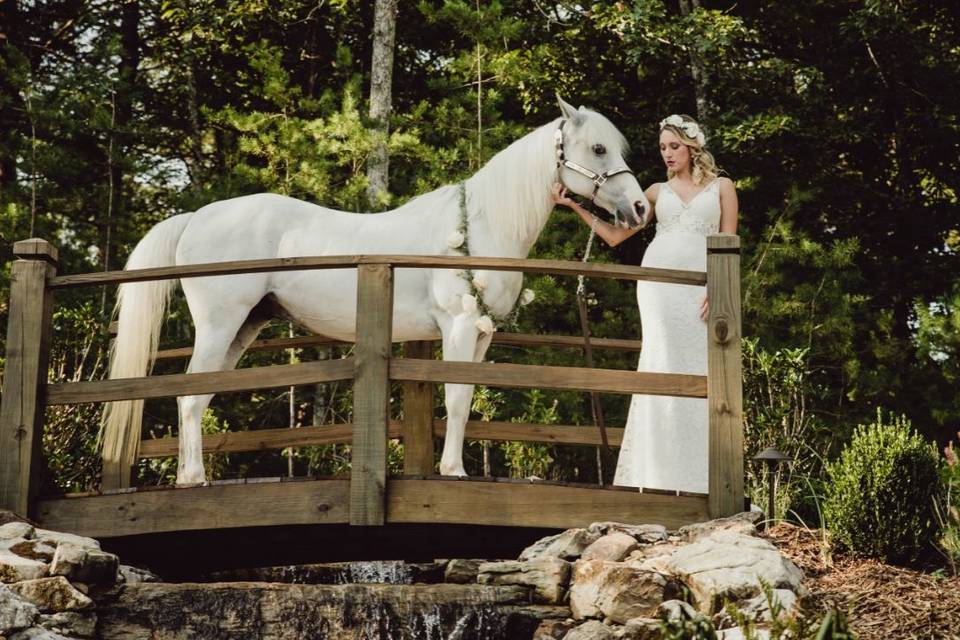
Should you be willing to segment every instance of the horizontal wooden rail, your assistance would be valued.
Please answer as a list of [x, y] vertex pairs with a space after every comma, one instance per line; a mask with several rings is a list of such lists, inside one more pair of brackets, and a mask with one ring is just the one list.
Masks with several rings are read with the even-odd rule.
[[48, 282], [49, 288], [54, 289], [167, 279], [236, 275], [245, 273], [350, 268], [362, 265], [389, 265], [395, 268], [438, 268], [461, 269], [466, 268], [573, 276], [580, 275], [631, 280], [645, 280], [679, 284], [706, 285], [706, 272], [665, 269], [600, 263], [587, 264], [570, 261], [481, 257], [388, 255], [357, 255], [353, 256], [324, 256], [279, 258], [235, 261], [81, 274], [53, 277]]
[[[276, 450], [291, 447], [300, 447], [333, 444], [349, 444], [352, 440], [353, 426], [350, 422], [329, 425], [294, 428], [277, 428], [203, 435], [203, 450], [204, 454]], [[600, 445], [601, 441], [598, 430], [594, 427], [499, 422], [469, 421], [466, 426], [466, 439], [475, 440], [512, 441], [537, 442], [573, 445]], [[178, 437], [141, 440], [140, 458], [154, 458], [178, 455]], [[611, 446], [620, 446], [624, 429], [607, 427], [608, 439]], [[402, 423], [393, 420], [389, 425], [388, 436], [394, 439], [402, 439]], [[440, 437], [446, 434], [446, 420], [437, 420], [434, 424], [434, 435]]]
[[[493, 344], [500, 346], [557, 347], [584, 348], [584, 340], [583, 336], [525, 334], [498, 332], [493, 335]], [[301, 336], [303, 337], [260, 339], [253, 342], [246, 351], [265, 351], [318, 346], [327, 346], [351, 344], [347, 342], [321, 336]], [[591, 336], [590, 343], [593, 348], [629, 351], [640, 351], [642, 342], [637, 340], [598, 338]], [[193, 347], [182, 347], [158, 351], [156, 360], [178, 359], [189, 357], [193, 354]]]
[[540, 388], [632, 394], [668, 395], [686, 397], [706, 397], [707, 389], [706, 376], [568, 367], [488, 363], [479, 363], [394, 359], [390, 363], [390, 379], [441, 382], [527, 388]]
[[[35, 517], [42, 527], [100, 538], [106, 538], [171, 531], [214, 530], [242, 527], [311, 524], [344, 524], [348, 522], [349, 479], [330, 479], [283, 482], [278, 479], [272, 482], [227, 483], [191, 488], [176, 488], [40, 500]], [[386, 523], [447, 523], [567, 529], [613, 518], [626, 522], [658, 522], [671, 529], [708, 519], [706, 496], [656, 492], [518, 480], [506, 481], [442, 479], [388, 478], [386, 492]]]
[[58, 405], [179, 396], [212, 393], [234, 392], [351, 379], [354, 373], [353, 358], [340, 359], [207, 373], [180, 374], [47, 385], [47, 405]]

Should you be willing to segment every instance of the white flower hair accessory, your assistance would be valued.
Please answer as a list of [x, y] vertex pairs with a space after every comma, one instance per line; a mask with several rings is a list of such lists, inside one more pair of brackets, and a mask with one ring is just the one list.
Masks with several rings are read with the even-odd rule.
[[699, 146], [703, 146], [706, 142], [706, 138], [703, 132], [697, 123], [692, 121], [684, 121], [682, 117], [676, 114], [673, 114], [662, 120], [659, 125], [661, 130], [668, 125], [681, 129], [687, 137], [695, 140]]

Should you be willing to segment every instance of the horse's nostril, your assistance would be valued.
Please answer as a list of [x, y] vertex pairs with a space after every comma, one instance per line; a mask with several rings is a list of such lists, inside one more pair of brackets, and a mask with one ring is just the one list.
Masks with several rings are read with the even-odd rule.
[[636, 213], [641, 216], [645, 213], [645, 207], [642, 201], [635, 201], [634, 206]]

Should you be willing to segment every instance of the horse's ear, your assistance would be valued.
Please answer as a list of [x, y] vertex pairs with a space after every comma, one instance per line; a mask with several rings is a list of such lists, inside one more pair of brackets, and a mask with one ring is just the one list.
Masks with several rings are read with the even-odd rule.
[[580, 115], [577, 109], [572, 105], [563, 100], [563, 98], [557, 93], [556, 97], [563, 117], [576, 122]]

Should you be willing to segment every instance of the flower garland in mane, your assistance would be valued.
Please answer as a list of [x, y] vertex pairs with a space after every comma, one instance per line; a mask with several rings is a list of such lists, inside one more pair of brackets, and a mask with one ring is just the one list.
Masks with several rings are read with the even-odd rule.
[[[475, 274], [472, 268], [466, 268], [460, 272], [468, 285], [470, 292], [462, 297], [462, 304], [465, 312], [479, 311], [480, 315], [476, 322], [476, 327], [481, 333], [489, 334], [503, 327], [516, 328], [520, 309], [533, 301], [536, 295], [530, 288], [522, 290], [518, 302], [509, 313], [499, 317], [491, 311], [483, 299], [482, 291], [487, 285], [486, 279], [480, 274]], [[460, 215], [458, 230], [452, 234], [448, 240], [448, 246], [452, 249], [459, 249], [465, 257], [472, 255], [469, 248], [468, 218], [467, 205], [466, 182], [460, 182], [458, 186]]]

